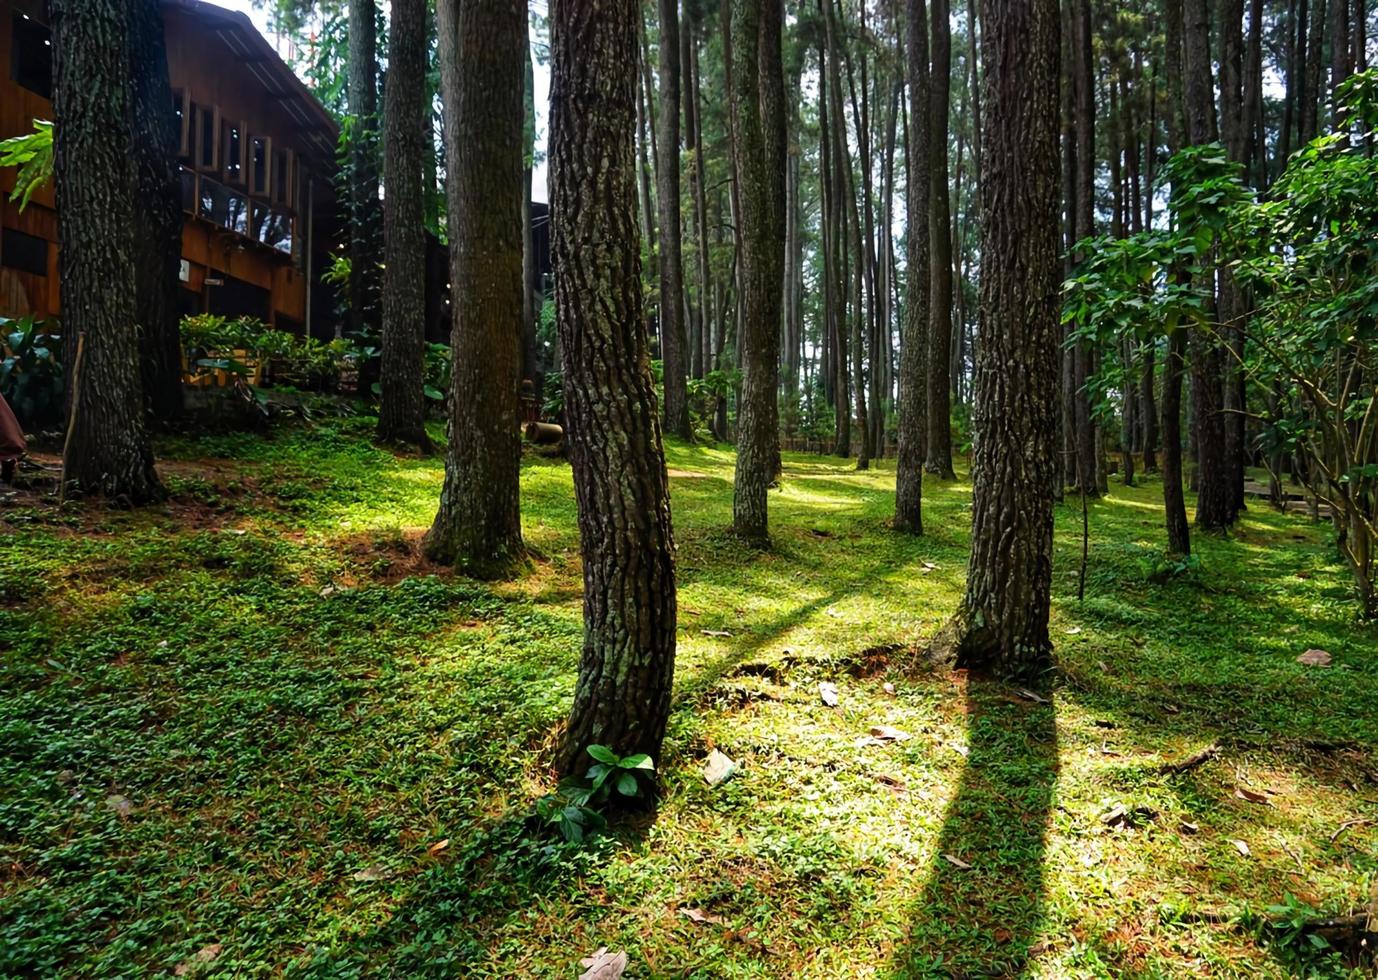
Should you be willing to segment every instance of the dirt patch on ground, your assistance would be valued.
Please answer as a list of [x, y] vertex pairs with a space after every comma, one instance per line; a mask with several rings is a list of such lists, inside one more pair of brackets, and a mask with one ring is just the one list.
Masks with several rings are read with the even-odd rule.
[[398, 530], [366, 532], [340, 539], [335, 546], [351, 565], [357, 567], [359, 578], [390, 585], [408, 578], [429, 575], [446, 575], [452, 571], [447, 567], [431, 561], [422, 553], [421, 544], [427, 527], [410, 527]]

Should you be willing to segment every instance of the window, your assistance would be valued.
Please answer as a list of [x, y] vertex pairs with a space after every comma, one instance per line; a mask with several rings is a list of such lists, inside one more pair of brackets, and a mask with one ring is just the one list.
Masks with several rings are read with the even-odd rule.
[[273, 200], [277, 203], [289, 208], [294, 204], [294, 160], [292, 152], [286, 148], [275, 151], [274, 158], [273, 191]]
[[219, 182], [203, 177], [199, 181], [200, 186], [197, 212], [198, 216], [228, 230], [247, 236], [249, 232], [249, 203], [244, 197]]
[[24, 88], [44, 98], [51, 99], [52, 71], [52, 54], [50, 30], [25, 14], [15, 14], [13, 17], [11, 79]]
[[183, 210], [190, 213], [195, 213], [197, 201], [196, 176], [193, 172], [184, 167], [178, 167], [181, 187], [181, 201]]
[[224, 164], [224, 177], [227, 182], [242, 185], [245, 180], [247, 146], [242, 123], [225, 122], [223, 129], [222, 148]]
[[190, 158], [190, 121], [189, 106], [187, 94], [184, 90], [176, 89], [172, 92], [173, 110], [178, 123], [179, 135], [179, 142], [178, 155], [185, 159]]
[[291, 255], [293, 244], [292, 216], [282, 211], [261, 205], [254, 205], [254, 237], [260, 242], [283, 253]]
[[254, 136], [250, 141], [250, 192], [255, 195], [268, 196], [271, 184], [270, 161], [271, 144], [267, 138]]
[[5, 227], [0, 234], [0, 265], [37, 276], [46, 276], [48, 272], [48, 242], [44, 239]]
[[217, 164], [218, 137], [218, 109], [193, 103], [191, 113], [192, 141], [192, 157], [194, 165], [200, 169], [215, 169]]

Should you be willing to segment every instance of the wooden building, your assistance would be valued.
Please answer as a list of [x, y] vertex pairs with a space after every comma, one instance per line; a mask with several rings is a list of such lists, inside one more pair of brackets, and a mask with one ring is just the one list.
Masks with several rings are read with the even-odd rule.
[[[254, 316], [281, 329], [327, 337], [335, 335], [337, 306], [334, 290], [319, 281], [341, 234], [331, 179], [335, 171], [336, 122], [243, 14], [197, 0], [163, 0], [170, 78], [181, 129], [181, 169], [184, 221], [181, 271], [183, 311]], [[24, 211], [7, 199], [17, 175], [7, 167], [0, 178], [0, 316], [60, 317], [57, 222], [51, 185], [36, 192]], [[0, 0], [0, 139], [31, 132], [34, 119], [51, 119], [51, 47], [44, 0]]]

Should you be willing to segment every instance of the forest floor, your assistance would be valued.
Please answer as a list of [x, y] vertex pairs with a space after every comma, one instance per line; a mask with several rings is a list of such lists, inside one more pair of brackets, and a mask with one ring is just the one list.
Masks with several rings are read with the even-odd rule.
[[[0, 492], [0, 974], [573, 977], [600, 946], [629, 953], [629, 977], [1039, 976], [1108, 977], [1350, 975], [1286, 922], [1363, 909], [1378, 883], [1378, 632], [1354, 623], [1350, 586], [1322, 527], [1254, 502], [1232, 538], [1199, 540], [1199, 564], [1162, 567], [1161, 483], [1122, 488], [1090, 506], [1091, 547], [1084, 602], [1076, 600], [1080, 505], [1058, 507], [1053, 619], [1057, 666], [1049, 704], [959, 673], [916, 668], [912, 651], [953, 611], [963, 585], [971, 486], [927, 482], [923, 538], [891, 533], [893, 461], [859, 474], [847, 460], [787, 454], [782, 488], [770, 495], [774, 550], [750, 553], [728, 535], [733, 455], [719, 448], [669, 447], [680, 591], [679, 655], [659, 814], [581, 847], [541, 837], [526, 818], [551, 781], [544, 764], [570, 701], [581, 639], [581, 578], [570, 470], [565, 461], [528, 458], [523, 471], [524, 533], [541, 555], [528, 577], [489, 587], [427, 565], [415, 548], [436, 507], [442, 462], [396, 457], [369, 444], [367, 418], [247, 435], [168, 441], [158, 447], [171, 504], [134, 513]], [[732, 780], [708, 787], [701, 760], [715, 746], [742, 764]], [[1214, 743], [1220, 754], [1178, 775], [1161, 771]], [[1297, 662], [1312, 647], [1333, 655], [1327, 668]], [[871, 727], [890, 726], [912, 737], [878, 742]], [[821, 681], [837, 685], [838, 706], [821, 703]]]

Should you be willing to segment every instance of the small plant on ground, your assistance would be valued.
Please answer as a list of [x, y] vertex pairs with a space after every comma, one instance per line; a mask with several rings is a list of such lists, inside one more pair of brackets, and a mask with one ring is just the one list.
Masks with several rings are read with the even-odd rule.
[[562, 781], [556, 791], [541, 798], [536, 804], [536, 814], [543, 828], [556, 828], [566, 841], [580, 841], [606, 828], [607, 821], [603, 811], [615, 805], [623, 805], [648, 798], [654, 778], [654, 765], [649, 756], [643, 753], [620, 757], [603, 745], [591, 745], [587, 751], [595, 761], [582, 778], [572, 778]]

